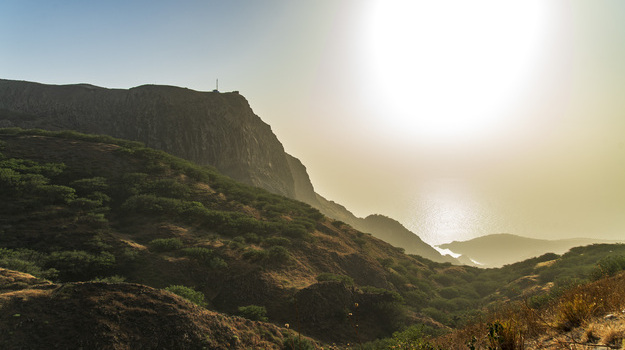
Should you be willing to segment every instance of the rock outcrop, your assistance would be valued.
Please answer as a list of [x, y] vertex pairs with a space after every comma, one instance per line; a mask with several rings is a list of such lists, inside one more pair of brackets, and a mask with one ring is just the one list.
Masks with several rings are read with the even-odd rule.
[[27, 82], [0, 80], [0, 108], [3, 127], [40, 128], [54, 130], [70, 129], [86, 133], [105, 134], [120, 138], [143, 142], [146, 146], [164, 151], [203, 165], [212, 165], [224, 173], [242, 182], [267, 189], [272, 192], [295, 198], [295, 185], [284, 149], [269, 126], [253, 113], [246, 99], [237, 93], [199, 92], [178, 87], [147, 85], [126, 90], [118, 89], [107, 89], [84, 84], [78, 85], [53, 86]]

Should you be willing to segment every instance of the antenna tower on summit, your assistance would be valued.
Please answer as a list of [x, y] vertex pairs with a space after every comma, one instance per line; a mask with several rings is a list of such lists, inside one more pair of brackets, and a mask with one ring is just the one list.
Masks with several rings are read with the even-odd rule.
[[219, 92], [218, 87], [218, 79], [216, 79], [216, 89], [212, 91], [215, 92]]

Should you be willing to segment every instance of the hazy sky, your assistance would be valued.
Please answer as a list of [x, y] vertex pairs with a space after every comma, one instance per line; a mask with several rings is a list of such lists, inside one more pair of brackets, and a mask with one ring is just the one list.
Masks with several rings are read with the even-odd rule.
[[169, 84], [205, 91], [214, 89], [217, 77], [221, 91], [240, 90], [260, 117], [271, 126], [288, 151], [305, 163], [317, 192], [346, 206], [359, 217], [378, 212], [395, 218], [433, 244], [504, 231], [543, 239], [579, 236], [625, 239], [625, 2], [617, 0], [426, 1], [358, 0], [96, 1], [39, 1], [5, 0], [0, 3], [0, 78], [56, 84], [87, 83], [112, 88], [128, 88], [144, 84]]

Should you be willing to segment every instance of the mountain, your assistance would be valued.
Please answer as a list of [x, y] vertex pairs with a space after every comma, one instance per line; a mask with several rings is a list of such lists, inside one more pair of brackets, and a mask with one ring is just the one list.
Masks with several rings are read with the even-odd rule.
[[[448, 261], [452, 258], [442, 256], [413, 233], [407, 234], [397, 221], [384, 227], [376, 224], [369, 228], [369, 220], [357, 218], [344, 207], [326, 199], [316, 193], [304, 165], [296, 158], [286, 153], [282, 145], [268, 125], [255, 115], [246, 99], [237, 92], [201, 92], [173, 86], [146, 85], [128, 89], [108, 89], [87, 84], [67, 85], [60, 86], [0, 79], [0, 127], [39, 128], [49, 130], [72, 130], [93, 134], [102, 134], [129, 140], [139, 141], [152, 148], [158, 149], [201, 165], [212, 165], [223, 173], [241, 182], [266, 189], [271, 192], [308, 203], [330, 217], [347, 223], [381, 239], [404, 248], [410, 254], [426, 254], [427, 258], [441, 262]], [[402, 238], [396, 239], [400, 230]]]
[[552, 253], [561, 254], [574, 247], [583, 246], [598, 243], [618, 243], [615, 241], [610, 241], [597, 239], [583, 238], [552, 240], [535, 239], [509, 234], [492, 234], [465, 241], [456, 241], [438, 246], [441, 248], [449, 249], [455, 253], [461, 254], [479, 263], [484, 267], [498, 267], [535, 257], [548, 253]]

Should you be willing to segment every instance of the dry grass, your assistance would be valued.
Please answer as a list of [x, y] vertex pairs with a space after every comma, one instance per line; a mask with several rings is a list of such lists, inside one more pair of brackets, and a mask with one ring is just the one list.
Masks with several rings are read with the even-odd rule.
[[502, 350], [559, 349], [565, 348], [578, 349], [625, 349], [625, 272], [615, 276], [573, 288], [568, 291], [545, 307], [537, 310], [531, 308], [525, 303], [510, 304], [491, 311], [487, 317], [453, 333], [435, 340], [438, 345], [446, 349], [498, 349]]

